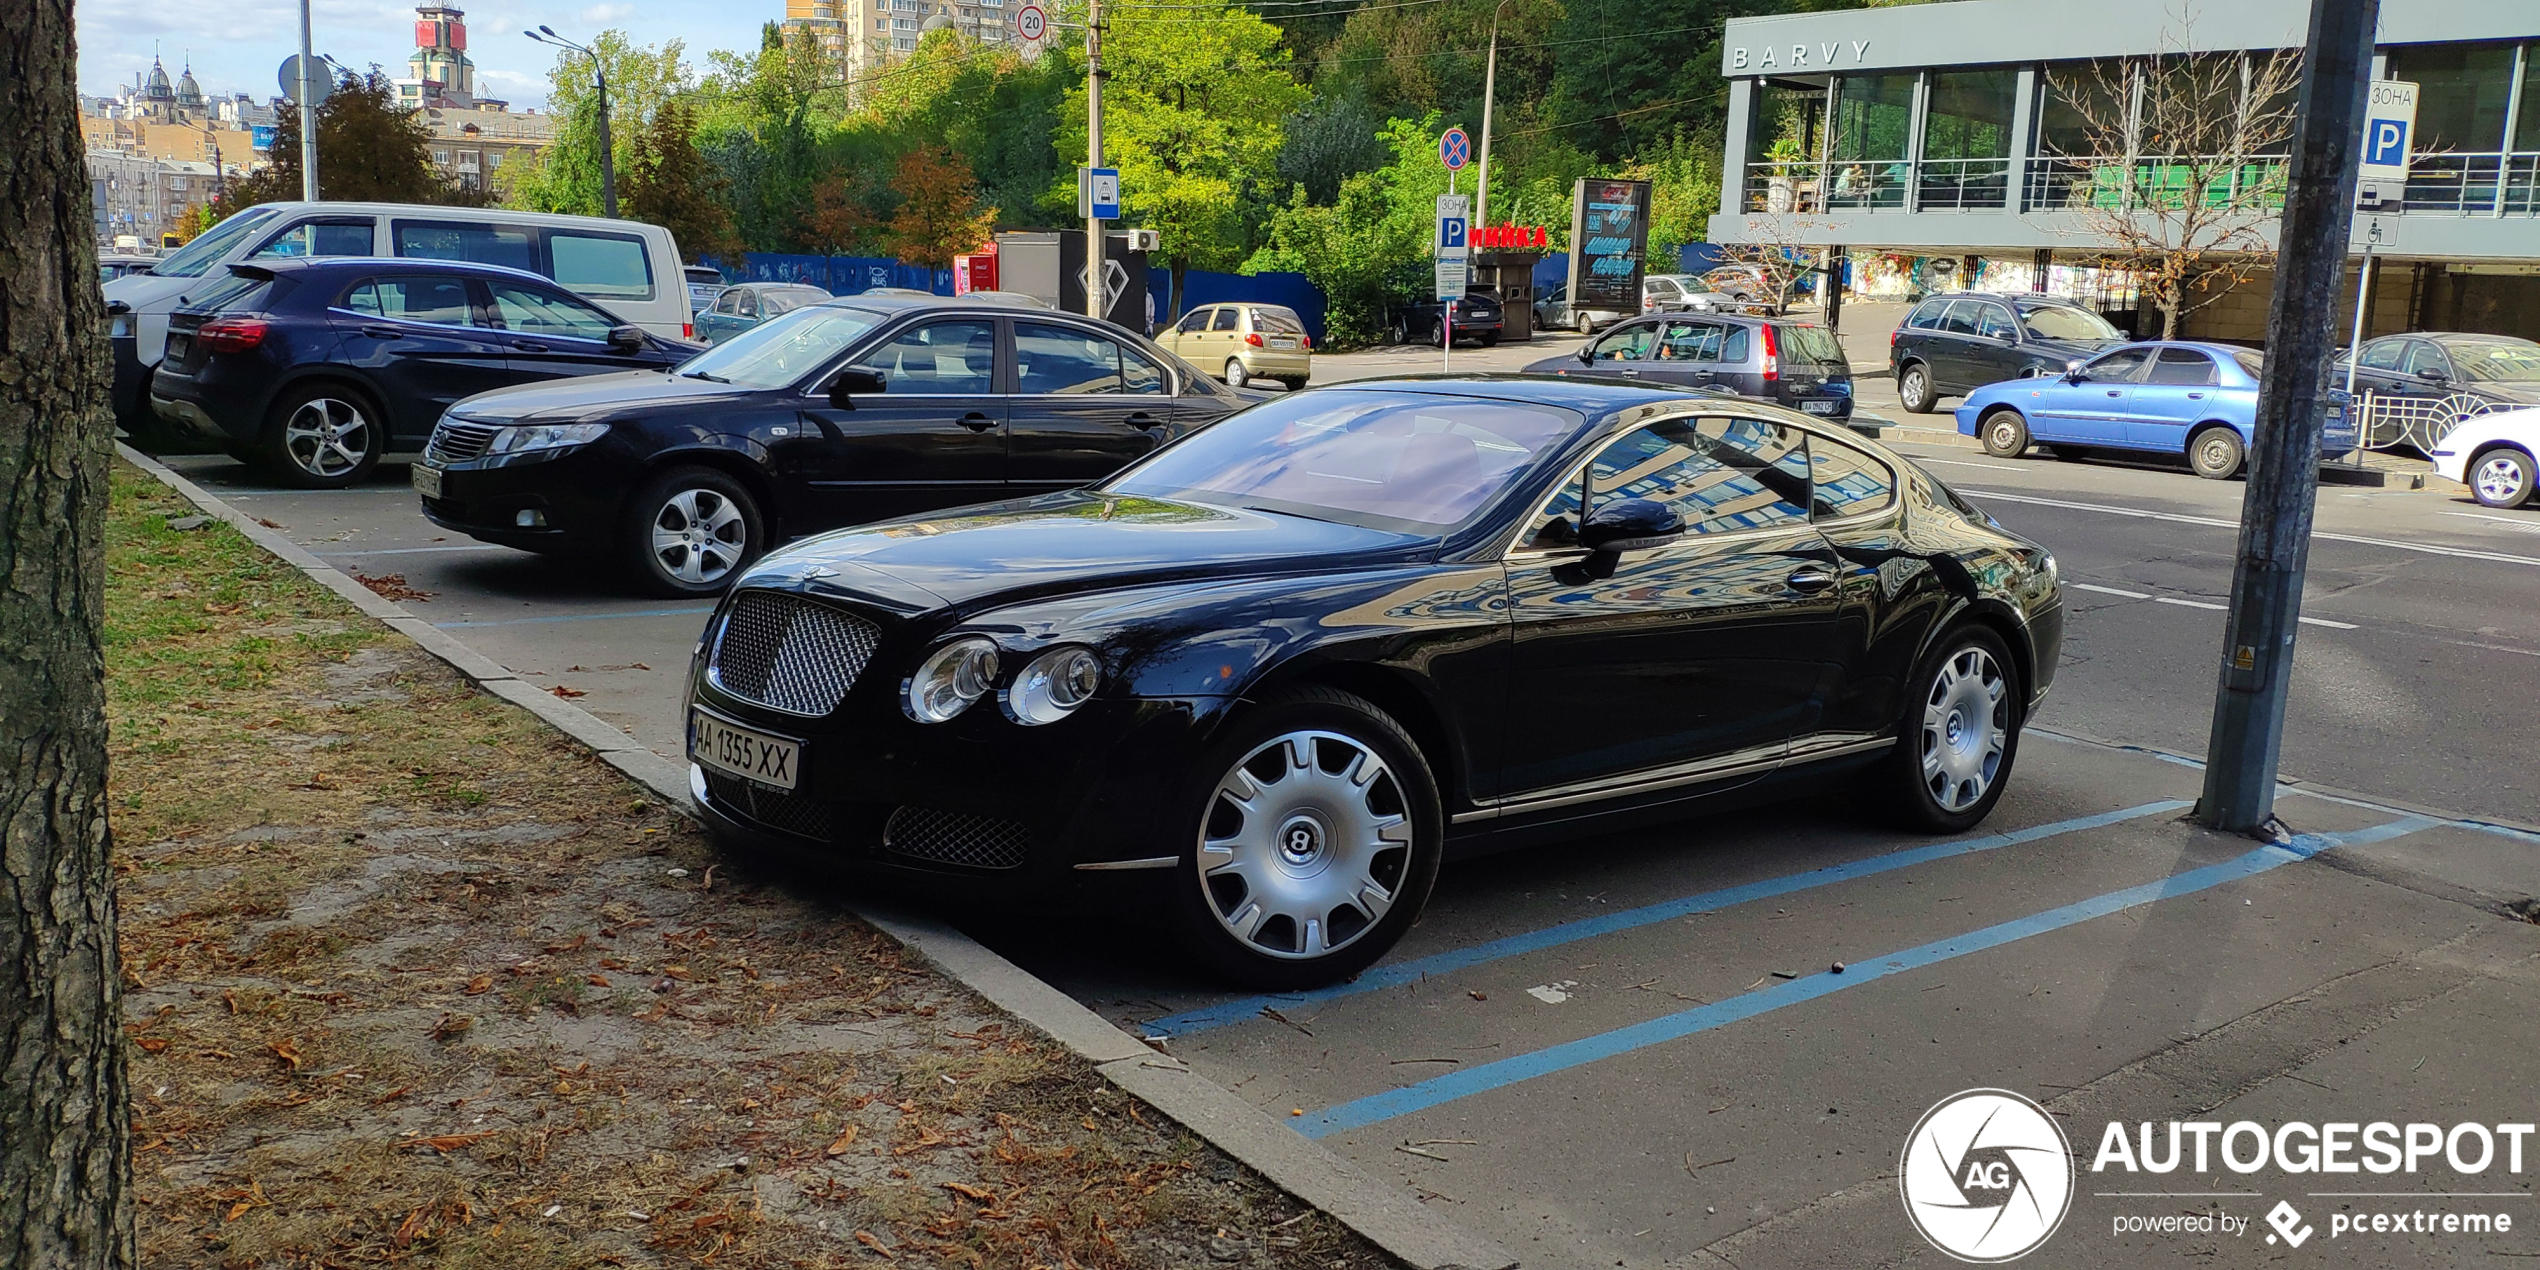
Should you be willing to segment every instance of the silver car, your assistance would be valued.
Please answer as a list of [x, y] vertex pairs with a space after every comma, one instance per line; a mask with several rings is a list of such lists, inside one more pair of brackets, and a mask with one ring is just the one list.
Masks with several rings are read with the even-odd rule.
[[1569, 303], [1566, 283], [1553, 286], [1532, 303], [1533, 327], [1540, 330], [1564, 329], [1588, 335], [1633, 314], [1624, 311], [1600, 308], [1574, 310]]

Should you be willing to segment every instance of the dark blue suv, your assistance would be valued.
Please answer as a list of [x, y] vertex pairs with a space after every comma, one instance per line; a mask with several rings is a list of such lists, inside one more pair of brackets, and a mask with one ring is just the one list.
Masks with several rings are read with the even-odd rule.
[[337, 258], [244, 262], [171, 317], [165, 352], [149, 388], [153, 409], [164, 421], [202, 436], [298, 487], [337, 488], [360, 481], [389, 451], [419, 451], [450, 403], [489, 390], [559, 377], [667, 369], [703, 350], [652, 335], [533, 273], [494, 266], [421, 260]]

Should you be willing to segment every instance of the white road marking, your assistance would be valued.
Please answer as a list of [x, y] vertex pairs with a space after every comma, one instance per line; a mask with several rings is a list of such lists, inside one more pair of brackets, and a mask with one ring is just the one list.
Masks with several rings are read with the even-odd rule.
[[[2149, 600], [2153, 602], [2200, 609], [2226, 611], [2229, 607], [2224, 604], [2161, 596], [2086, 583], [2074, 582], [2066, 584], [2073, 589], [2109, 595], [2136, 601]], [[2304, 616], [2297, 619], [2300, 623], [2342, 630], [2359, 629], [2355, 624], [2327, 619]]]
[[2228, 605], [2166, 596], [2155, 596], [2153, 601], [2157, 603], [2200, 609], [2219, 611], [2228, 611]]
[[1931, 463], [1999, 471], [2019, 471], [2023, 469], [2005, 465], [1933, 458], [1909, 453], [1908, 456], [1921, 463]]
[[2133, 600], [2146, 600], [2152, 598], [2148, 593], [2144, 593], [2091, 584], [2075, 582], [2068, 584], [2074, 589], [2115, 596]]
[[[1971, 497], [2177, 523], [2232, 529], [2239, 528], [2236, 521], [2098, 504], [2074, 502], [1960, 487], [1957, 491]], [[2314, 531], [2313, 539], [2366, 545], [2450, 557], [2540, 568], [2540, 558], [2440, 546], [2396, 540]]]
[[2444, 515], [2461, 518], [2473, 519], [2500, 524], [2512, 531], [2527, 533], [2540, 533], [2540, 520], [2457, 512], [2445, 512]]

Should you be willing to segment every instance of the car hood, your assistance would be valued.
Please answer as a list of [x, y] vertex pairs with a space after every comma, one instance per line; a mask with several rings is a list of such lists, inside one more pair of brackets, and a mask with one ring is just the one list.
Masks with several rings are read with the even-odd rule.
[[1055, 594], [1191, 579], [1217, 582], [1239, 577], [1311, 572], [1402, 562], [1434, 546], [1434, 539], [1269, 512], [1146, 497], [1068, 491], [1022, 500], [970, 507], [815, 536], [768, 555], [738, 585], [843, 593], [907, 611], [947, 606], [970, 610]]
[[104, 298], [110, 302], [122, 302], [136, 312], [150, 312], [173, 308], [191, 291], [200, 291], [230, 276], [225, 270], [193, 278], [171, 277], [145, 273], [128, 274], [103, 283]]
[[639, 370], [600, 375], [566, 378], [504, 388], [467, 398], [451, 408], [451, 413], [478, 421], [573, 420], [635, 408], [734, 400], [758, 395], [762, 391], [651, 370]]

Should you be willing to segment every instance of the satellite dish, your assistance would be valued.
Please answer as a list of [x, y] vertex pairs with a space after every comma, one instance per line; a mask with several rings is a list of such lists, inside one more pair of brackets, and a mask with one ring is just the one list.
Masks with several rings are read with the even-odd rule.
[[334, 86], [334, 77], [321, 58], [317, 59], [314, 78], [304, 87], [301, 81], [301, 58], [295, 54], [285, 59], [278, 71], [278, 83], [283, 95], [294, 101], [303, 101], [303, 91], [307, 93], [305, 103], [313, 106], [323, 102], [331, 93]]

